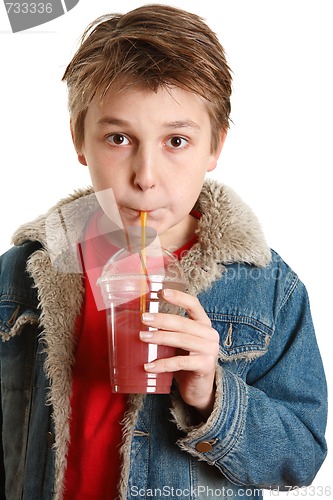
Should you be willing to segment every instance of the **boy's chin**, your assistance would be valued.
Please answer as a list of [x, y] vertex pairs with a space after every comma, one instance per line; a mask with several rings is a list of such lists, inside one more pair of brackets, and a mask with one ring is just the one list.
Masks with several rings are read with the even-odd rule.
[[110, 242], [114, 245], [119, 248], [124, 248], [133, 253], [141, 251], [143, 247], [149, 246], [157, 237], [157, 233], [155, 229], [150, 227], [145, 227], [145, 234], [143, 238], [142, 232], [142, 228], [139, 226], [127, 226], [122, 230], [113, 231], [108, 234], [108, 238]]

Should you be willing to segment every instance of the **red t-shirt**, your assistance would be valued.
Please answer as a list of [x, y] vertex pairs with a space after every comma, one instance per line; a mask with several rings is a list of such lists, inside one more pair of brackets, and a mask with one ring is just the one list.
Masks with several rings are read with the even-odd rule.
[[[85, 282], [85, 303], [77, 325], [77, 344], [73, 374], [71, 403], [70, 440], [66, 472], [64, 500], [87, 500], [116, 499], [121, 461], [119, 452], [122, 436], [121, 422], [126, 408], [126, 395], [112, 393], [110, 383], [106, 319], [105, 309], [101, 308], [102, 301], [99, 289], [95, 284], [106, 262], [117, 249], [111, 245], [106, 236], [98, 236], [98, 222], [102, 212], [98, 210], [92, 217], [87, 227], [84, 242], [79, 246], [83, 263]], [[179, 257], [195, 243], [195, 236], [174, 254]]]

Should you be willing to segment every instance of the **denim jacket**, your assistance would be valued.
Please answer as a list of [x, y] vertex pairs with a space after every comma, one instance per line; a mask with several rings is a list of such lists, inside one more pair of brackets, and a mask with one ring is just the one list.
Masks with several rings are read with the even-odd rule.
[[[325, 376], [314, 332], [306, 289], [298, 277], [278, 255], [267, 247], [256, 217], [232, 190], [213, 181], [206, 181], [196, 207], [202, 214], [198, 229], [198, 241], [181, 259], [190, 294], [197, 295], [220, 338], [220, 353], [216, 371], [216, 398], [212, 413], [205, 423], [198, 420], [193, 408], [185, 405], [175, 386], [170, 395], [130, 395], [123, 423], [122, 464], [119, 493], [121, 499], [152, 498], [190, 499], [205, 498], [261, 498], [262, 489], [311, 484], [326, 455], [325, 431], [327, 404]], [[2, 445], [0, 451], [1, 498], [9, 500], [60, 500], [62, 496], [69, 437], [71, 373], [74, 357], [74, 326], [84, 298], [84, 287], [73, 249], [87, 217], [96, 206], [96, 200], [91, 190], [76, 193], [33, 222], [21, 227], [14, 236], [14, 246], [0, 258], [0, 354]]]

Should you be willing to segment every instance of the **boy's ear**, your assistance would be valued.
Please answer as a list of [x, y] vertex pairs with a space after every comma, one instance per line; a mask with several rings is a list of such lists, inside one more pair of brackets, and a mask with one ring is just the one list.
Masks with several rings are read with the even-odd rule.
[[72, 140], [77, 153], [78, 160], [82, 165], [87, 166], [87, 163], [85, 157], [82, 153], [77, 150], [75, 142], [75, 138], [74, 131], [72, 125], [72, 119], [70, 122], [70, 128]]
[[87, 163], [85, 157], [82, 153], [78, 152], [77, 151], [77, 156], [78, 160], [82, 165], [87, 166]]
[[208, 167], [207, 172], [211, 172], [212, 171], [216, 168], [218, 160], [224, 145], [227, 136], [227, 132], [223, 130], [222, 130], [220, 134], [220, 139], [219, 144], [216, 150], [211, 155], [211, 160], [209, 168]]

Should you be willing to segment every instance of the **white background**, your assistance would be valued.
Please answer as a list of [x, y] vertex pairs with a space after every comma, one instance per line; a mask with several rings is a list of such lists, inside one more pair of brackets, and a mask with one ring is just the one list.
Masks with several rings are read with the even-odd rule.
[[[332, 142], [333, 90], [332, 60], [333, 38], [331, 0], [207, 0], [203, 1], [175, 0], [171, 2], [162, 1], [200, 14], [216, 32], [225, 48], [234, 76], [232, 107], [233, 123], [217, 169], [210, 175], [233, 187], [254, 210], [261, 221], [269, 243], [294, 269], [307, 286], [310, 295], [313, 315], [330, 389], [332, 385], [331, 317], [333, 277], [332, 268], [332, 216], [331, 171], [333, 164]], [[9, 247], [11, 235], [18, 225], [34, 218], [74, 189], [89, 185], [87, 170], [77, 162], [70, 138], [65, 86], [60, 81], [65, 68], [74, 53], [79, 37], [91, 20], [107, 12], [124, 12], [143, 4], [143, 1], [81, 0], [68, 14], [44, 25], [21, 33], [11, 33], [4, 5], [0, 1], [0, 52], [1, 56], [0, 101], [0, 169], [1, 174], [0, 209], [1, 219], [0, 254]], [[314, 481], [315, 489], [307, 489], [305, 497], [318, 498], [322, 495], [319, 486], [333, 486], [332, 474], [333, 466], [331, 453]], [[332, 417], [327, 432], [328, 442], [332, 443]], [[295, 491], [289, 497], [297, 496]]]

